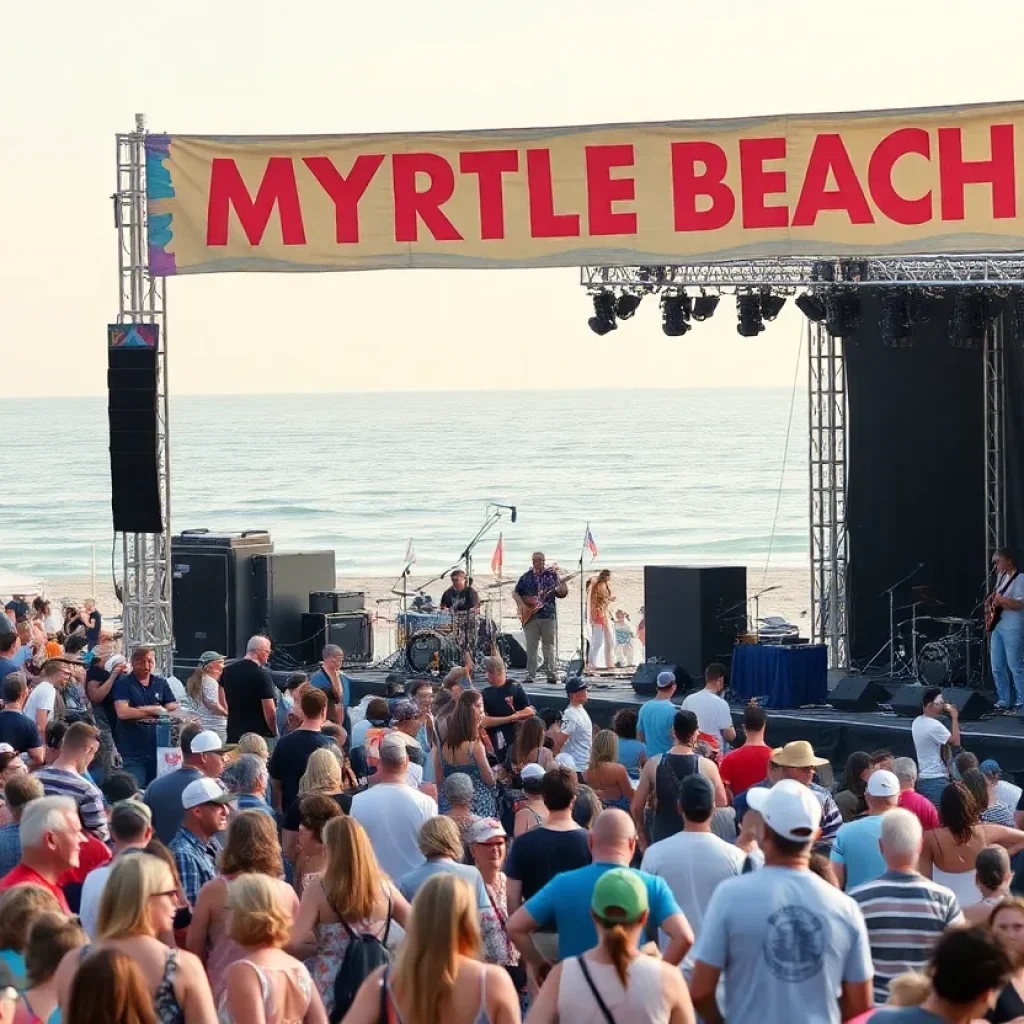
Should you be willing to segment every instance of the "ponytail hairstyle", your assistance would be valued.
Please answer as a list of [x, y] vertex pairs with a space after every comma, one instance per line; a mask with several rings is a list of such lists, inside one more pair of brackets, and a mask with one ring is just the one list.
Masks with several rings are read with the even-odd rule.
[[634, 943], [631, 943], [630, 938], [623, 923], [607, 921], [597, 918], [603, 929], [602, 941], [624, 989], [628, 987], [628, 969], [634, 957], [633, 953]]

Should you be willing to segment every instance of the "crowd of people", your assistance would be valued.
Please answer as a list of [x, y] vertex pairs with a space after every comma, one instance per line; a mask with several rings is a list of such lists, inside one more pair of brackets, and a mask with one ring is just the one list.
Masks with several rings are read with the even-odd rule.
[[[320, 669], [278, 685], [266, 667], [272, 643], [254, 636], [238, 662], [207, 651], [184, 686], [157, 674], [153, 650], [114, 651], [87, 603], [70, 632], [27, 604], [0, 640], [0, 1024], [228, 1024], [324, 1024], [433, 1024], [761, 1022], [870, 1020], [883, 1024], [1019, 1020], [1024, 1014], [1024, 902], [1014, 895], [1016, 863], [1024, 851], [1024, 794], [993, 762], [960, 750], [956, 711], [936, 689], [922, 689], [922, 715], [913, 723], [914, 759], [880, 751], [852, 753], [839, 779], [805, 739], [772, 748], [765, 711], [749, 704], [737, 722], [724, 699], [725, 668], [709, 665], [703, 687], [680, 701], [671, 672], [659, 675], [656, 698], [596, 729], [587, 710], [587, 682], [567, 679], [564, 710], [538, 712], [498, 658], [487, 658], [479, 682], [469, 662], [440, 679], [388, 679], [384, 692], [353, 703], [340, 649], [327, 646]], [[157, 754], [176, 745], [181, 763], [169, 769]]]

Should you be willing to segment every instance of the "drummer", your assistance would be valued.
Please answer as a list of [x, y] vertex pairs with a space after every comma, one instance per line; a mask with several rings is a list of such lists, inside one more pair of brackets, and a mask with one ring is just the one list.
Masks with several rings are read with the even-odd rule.
[[466, 573], [460, 569], [455, 569], [451, 575], [452, 585], [443, 593], [440, 603], [441, 609], [457, 613], [471, 612], [475, 615], [479, 614], [480, 608], [480, 599], [476, 590], [467, 584]]

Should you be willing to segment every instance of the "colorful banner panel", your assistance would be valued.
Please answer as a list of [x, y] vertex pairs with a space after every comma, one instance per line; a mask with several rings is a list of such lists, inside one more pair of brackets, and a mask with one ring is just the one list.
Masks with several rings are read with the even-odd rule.
[[151, 270], [158, 275], [238, 271], [319, 271], [409, 267], [470, 268], [664, 264], [785, 256], [847, 256], [1006, 252], [1024, 249], [1017, 150], [1024, 142], [1024, 103], [964, 107], [716, 121], [394, 135], [263, 137], [148, 136], [146, 145]]

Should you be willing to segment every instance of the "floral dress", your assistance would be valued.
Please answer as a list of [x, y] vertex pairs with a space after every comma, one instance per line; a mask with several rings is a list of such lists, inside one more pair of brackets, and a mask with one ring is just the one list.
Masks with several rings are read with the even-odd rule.
[[439, 810], [442, 815], [450, 809], [450, 805], [444, 793], [443, 782], [451, 775], [462, 772], [473, 780], [473, 794], [470, 804], [470, 812], [485, 818], [496, 816], [496, 802], [494, 788], [487, 785], [483, 780], [479, 766], [475, 761], [465, 765], [448, 763], [442, 752], [441, 763], [443, 777], [439, 785]]

